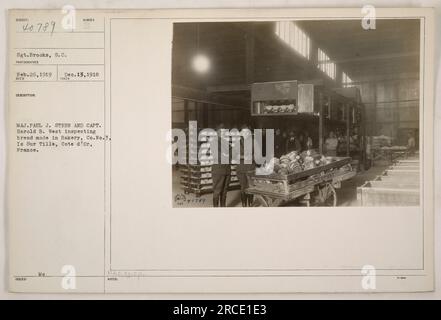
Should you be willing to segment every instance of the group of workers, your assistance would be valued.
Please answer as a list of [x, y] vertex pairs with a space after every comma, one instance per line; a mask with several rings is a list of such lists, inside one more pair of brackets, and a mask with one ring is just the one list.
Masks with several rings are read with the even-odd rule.
[[[260, 146], [255, 144], [253, 140], [251, 142], [252, 147], [250, 151], [243, 147], [248, 139], [253, 139], [252, 135], [250, 130], [242, 130], [251, 128], [245, 124], [240, 127], [241, 132], [247, 132], [238, 139], [236, 143], [240, 143], [240, 160], [236, 165], [236, 172], [240, 185], [241, 190], [240, 194], [242, 206], [247, 207], [251, 206], [253, 201], [253, 196], [245, 192], [248, 187], [247, 172], [255, 170], [255, 164], [253, 160], [253, 153], [255, 148], [262, 148], [263, 154], [265, 154], [265, 144]], [[313, 140], [306, 131], [298, 134], [293, 130], [287, 131], [276, 129], [274, 133], [274, 156], [279, 157], [284, 154], [294, 151], [302, 152], [313, 148]], [[219, 162], [212, 165], [213, 197], [213, 207], [225, 207], [226, 203], [228, 188], [231, 178], [231, 164], [224, 164]], [[222, 146], [221, 139], [231, 139], [228, 137], [223, 137], [221, 130], [225, 128], [221, 123], [217, 129], [218, 149], [218, 156], [222, 155], [221, 145]], [[229, 141], [231, 149], [235, 142]], [[266, 142], [266, 139], [261, 140]]]
[[[254, 170], [256, 166], [253, 154], [256, 148], [262, 148], [262, 154], [266, 156], [265, 143], [261, 145], [255, 144], [250, 126], [243, 124], [240, 128], [241, 134], [236, 142], [232, 141], [231, 137], [222, 133], [226, 128], [222, 123], [217, 126], [218, 152], [219, 161], [213, 164], [211, 169], [213, 186], [213, 207], [226, 207], [227, 194], [231, 178], [231, 164], [233, 164], [231, 156], [231, 151], [235, 143], [236, 143], [240, 143], [240, 159], [236, 164], [236, 175], [239, 181], [241, 190], [240, 195], [242, 206], [247, 207], [251, 206], [253, 202], [253, 196], [246, 193], [248, 185], [247, 173]], [[278, 158], [283, 155], [294, 151], [301, 152], [315, 148], [313, 140], [307, 131], [300, 131], [275, 129], [274, 132], [274, 156]], [[356, 152], [358, 148], [358, 138], [357, 130], [353, 129], [348, 140], [346, 135], [338, 131], [329, 131], [323, 141], [323, 153], [327, 156], [337, 156], [343, 151], [346, 153], [347, 144], [349, 141], [350, 149]], [[407, 146], [410, 152], [415, 152], [416, 147], [415, 138], [409, 133]], [[221, 163], [222, 152], [228, 152], [222, 156], [229, 157], [227, 163]], [[253, 147], [249, 150], [244, 146], [247, 139], [251, 139], [250, 143]], [[222, 139], [227, 140], [228, 150], [223, 150], [222, 147], [226, 143], [222, 143]], [[261, 140], [265, 142], [266, 138]]]
[[[279, 157], [292, 151], [302, 152], [314, 148], [313, 140], [307, 131], [301, 131], [297, 133], [294, 129], [285, 131], [277, 128], [274, 132], [274, 156]], [[253, 150], [247, 150], [243, 146], [246, 139], [252, 139], [251, 131], [247, 130], [248, 134], [243, 136], [238, 140], [240, 144], [240, 161], [236, 165], [236, 174], [240, 183], [241, 193], [240, 192], [241, 202], [243, 207], [251, 206], [253, 201], [253, 196], [245, 192], [248, 187], [247, 172], [255, 170], [255, 164], [253, 160]], [[227, 198], [228, 187], [231, 180], [231, 164], [215, 163], [212, 167], [213, 193], [213, 207], [225, 207]], [[341, 134], [330, 131], [324, 140], [323, 149], [325, 155], [330, 156], [337, 156], [338, 149], [345, 141], [346, 137]], [[221, 155], [221, 142], [222, 136], [221, 131], [224, 127], [222, 123], [217, 128], [219, 143], [218, 142], [219, 150], [218, 154]], [[357, 136], [354, 134], [350, 136], [350, 144], [353, 144]], [[240, 130], [251, 128], [245, 124], [241, 126]], [[265, 155], [265, 144], [261, 146]], [[253, 148], [257, 147], [252, 141]], [[230, 140], [230, 137], [225, 138]]]
[[307, 131], [301, 132], [300, 131], [297, 135], [295, 130], [291, 130], [287, 131], [279, 129], [276, 128], [274, 138], [274, 152], [276, 157], [280, 157], [281, 155], [286, 154], [292, 151], [302, 152], [313, 148], [313, 141], [308, 132]]

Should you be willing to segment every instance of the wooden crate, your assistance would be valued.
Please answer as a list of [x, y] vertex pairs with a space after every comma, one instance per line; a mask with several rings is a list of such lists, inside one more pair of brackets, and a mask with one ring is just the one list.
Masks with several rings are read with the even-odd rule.
[[357, 199], [362, 206], [418, 206], [420, 203], [420, 178], [419, 165], [418, 161], [412, 160], [400, 160], [386, 170], [382, 175], [378, 176], [372, 181], [367, 182], [357, 189]]
[[420, 163], [418, 162], [397, 162], [393, 165], [404, 169], [407, 168], [420, 168]]
[[419, 178], [415, 178], [411, 176], [382, 176], [382, 181], [387, 181], [393, 183], [398, 186], [401, 184], [411, 184], [415, 182], [418, 182], [418, 184], [420, 180]]
[[407, 181], [411, 181], [415, 180], [416, 181], [420, 179], [420, 175], [419, 170], [398, 170], [400, 169], [393, 170], [387, 169], [389, 170], [386, 170], [382, 177], [386, 179], [391, 178], [389, 179]]
[[404, 164], [419, 165], [420, 162], [419, 159], [413, 158], [408, 158], [406, 159], [401, 159], [396, 161], [397, 164]]
[[391, 170], [407, 170], [419, 172], [419, 166], [408, 165], [398, 164], [396, 165], [394, 165], [389, 168]]
[[413, 181], [403, 182], [399, 181], [375, 180], [374, 181], [370, 181], [370, 185], [375, 188], [389, 188], [394, 189], [398, 188], [407, 189], [419, 189], [419, 182], [414, 183]]
[[419, 160], [403, 159], [405, 160], [400, 160], [396, 161], [396, 165], [400, 165], [407, 166], [405, 165], [412, 166], [419, 166], [420, 164]]
[[419, 188], [412, 188], [393, 187], [393, 184], [384, 185], [381, 187], [375, 186], [369, 181], [357, 189], [357, 200], [360, 202], [361, 206], [419, 206], [420, 196]]

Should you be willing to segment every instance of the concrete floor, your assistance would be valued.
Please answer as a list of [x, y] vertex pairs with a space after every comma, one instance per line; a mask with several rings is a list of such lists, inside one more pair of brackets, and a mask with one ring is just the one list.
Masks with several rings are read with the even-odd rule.
[[[375, 166], [363, 172], [359, 172], [354, 178], [343, 182], [340, 189], [336, 189], [337, 192], [338, 206], [360, 206], [356, 198], [356, 189], [367, 181], [372, 180], [383, 172], [388, 166]], [[173, 188], [173, 199], [174, 207], [212, 207], [212, 193], [207, 194], [197, 197], [193, 194], [185, 194], [180, 184], [180, 172], [177, 168], [173, 168]], [[232, 190], [228, 192], [227, 199], [227, 207], [241, 207], [240, 194], [240, 190]]]
[[362, 185], [367, 181], [373, 180], [377, 176], [382, 174], [386, 169], [389, 165], [384, 165], [380, 166], [375, 166], [363, 172], [359, 172], [356, 176], [351, 179], [342, 182], [342, 187], [336, 190], [337, 192], [338, 206], [360, 206], [360, 204], [356, 198], [356, 189]]

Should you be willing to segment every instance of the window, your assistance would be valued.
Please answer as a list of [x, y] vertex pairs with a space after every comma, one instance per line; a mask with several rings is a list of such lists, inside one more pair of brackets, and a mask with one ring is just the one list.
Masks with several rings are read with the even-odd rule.
[[275, 32], [277, 36], [293, 49], [299, 54], [305, 58], [310, 60], [310, 39], [302, 29], [298, 27], [296, 23], [291, 21], [280, 21], [276, 23], [276, 28]]
[[353, 80], [344, 72], [342, 74], [342, 83], [343, 87], [350, 87], [354, 86], [352, 84]]
[[318, 48], [318, 68], [323, 72], [329, 76], [330, 78], [335, 79], [336, 75], [336, 66], [334, 62], [330, 62], [330, 58], [329, 57], [322, 49]]

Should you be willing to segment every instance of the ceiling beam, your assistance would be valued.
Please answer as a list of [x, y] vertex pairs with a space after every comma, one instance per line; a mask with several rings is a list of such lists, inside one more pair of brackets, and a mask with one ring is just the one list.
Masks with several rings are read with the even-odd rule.
[[[251, 89], [251, 85], [249, 84], [236, 84], [234, 85], [226, 85], [210, 86], [207, 88], [207, 92], [210, 93], [222, 93], [235, 92], [239, 92], [250, 91]], [[326, 81], [323, 79], [316, 78], [318, 79], [301, 80], [300, 83], [311, 84], [318, 86], [322, 86], [326, 85]]]
[[210, 93], [215, 93], [232, 92], [249, 91], [250, 89], [250, 85], [248, 84], [236, 84], [232, 85], [223, 85], [211, 86], [207, 87], [207, 92]]
[[[313, 39], [310, 40], [311, 52], [312, 52], [310, 60], [306, 59], [298, 54], [293, 49], [281, 42], [273, 32], [268, 32], [268, 29], [264, 30], [255, 30], [254, 35], [256, 41], [262, 44], [266, 47], [272, 47], [277, 50], [284, 52], [287, 56], [291, 57], [291, 62], [303, 70], [302, 74], [303, 73], [309, 75], [309, 76], [317, 74], [318, 69], [317, 69], [315, 52], [317, 51], [317, 43], [315, 43]], [[325, 85], [329, 84], [330, 88], [334, 87], [337, 83], [335, 80], [327, 79]], [[247, 29], [242, 25], [236, 25], [243, 32], [247, 32]], [[304, 79], [298, 78], [300, 79], [294, 79], [300, 81]], [[322, 76], [326, 78], [325, 74]]]
[[203, 90], [191, 88], [174, 84], [172, 87], [172, 96], [186, 99], [190, 99], [202, 101], [209, 101], [212, 103], [231, 105], [237, 106], [248, 107], [248, 100], [244, 98], [232, 97], [225, 96], [221, 95], [211, 94]]
[[332, 62], [340, 64], [356, 62], [370, 61], [374, 60], [378, 61], [379, 60], [400, 59], [400, 58], [415, 57], [419, 56], [419, 52], [410, 52], [406, 53], [398, 53], [386, 54], [374, 55], [357, 57], [353, 58], [337, 59], [332, 59], [328, 61], [320, 61], [318, 62], [319, 64]]
[[358, 84], [368, 83], [375, 82], [383, 82], [409, 80], [419, 80], [419, 74], [417, 73], [403, 73], [399, 74], [378, 74], [371, 76], [365, 76], [359, 79], [353, 81], [351, 84], [357, 85]]

